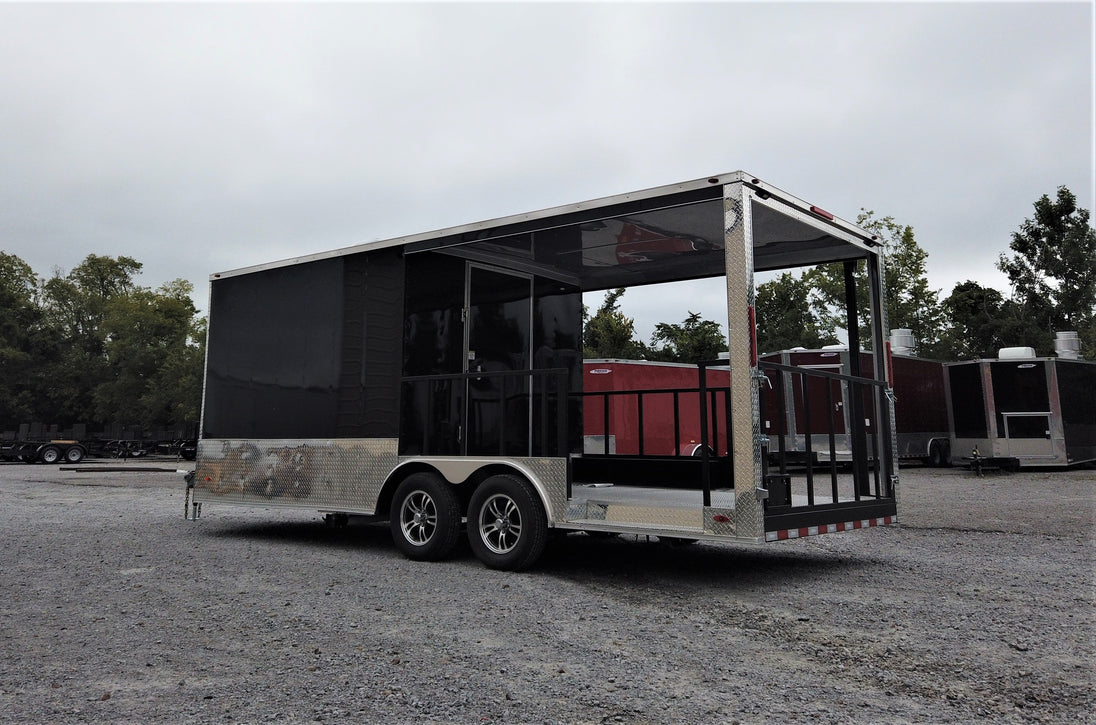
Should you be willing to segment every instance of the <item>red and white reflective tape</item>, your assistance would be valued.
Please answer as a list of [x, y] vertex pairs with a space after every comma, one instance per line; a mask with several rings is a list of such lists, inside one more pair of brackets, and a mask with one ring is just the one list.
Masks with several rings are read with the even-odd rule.
[[897, 523], [897, 516], [888, 516], [878, 518], [791, 529], [771, 531], [766, 532], [765, 541], [776, 541], [799, 538], [829, 533], [833, 533], [892, 524]]

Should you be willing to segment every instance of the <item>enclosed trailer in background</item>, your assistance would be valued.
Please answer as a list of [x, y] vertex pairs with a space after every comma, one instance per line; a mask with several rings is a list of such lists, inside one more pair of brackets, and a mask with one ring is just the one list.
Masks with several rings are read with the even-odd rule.
[[[785, 451], [806, 455], [808, 450], [813, 461], [848, 462], [852, 457], [851, 420], [856, 403], [852, 398], [852, 387], [839, 376], [851, 374], [852, 366], [847, 346], [835, 346], [824, 349], [792, 349], [762, 355], [761, 359], [789, 366], [834, 374], [838, 377], [806, 379], [806, 386], [794, 384], [790, 377], [778, 378], [774, 371], [768, 372], [772, 393], [766, 396], [761, 430], [771, 439], [770, 450], [777, 450], [780, 436]], [[944, 363], [914, 356], [894, 354], [889, 358], [893, 376], [894, 409], [897, 455], [899, 460], [942, 466], [948, 461], [949, 429], [944, 382]], [[869, 436], [875, 432], [874, 409], [865, 400], [860, 403]], [[871, 352], [860, 352], [860, 369], [871, 369], [875, 361]]]
[[[465, 524], [474, 554], [490, 567], [519, 570], [533, 564], [546, 545], [548, 530], [638, 533], [678, 539], [757, 542], [874, 526], [896, 521], [897, 470], [894, 459], [893, 413], [885, 364], [880, 359], [847, 377], [875, 420], [871, 436], [860, 419], [850, 421], [854, 467], [823, 489], [784, 471], [772, 472], [758, 421], [765, 375], [756, 356], [753, 273], [836, 263], [844, 268], [848, 320], [858, 320], [855, 267], [865, 261], [872, 347], [880, 350], [885, 338], [882, 246], [872, 235], [743, 171], [218, 274], [211, 279], [203, 421], [193, 484], [195, 503], [227, 503], [315, 509], [340, 522], [354, 515], [388, 518], [396, 546], [411, 559], [437, 560], [451, 553]], [[728, 358], [699, 363], [691, 393], [700, 410], [677, 407], [677, 416], [696, 420], [700, 456], [659, 447], [592, 451], [584, 448], [584, 415], [606, 395], [585, 388], [582, 361], [582, 293], [698, 279], [721, 278], [726, 289]], [[708, 387], [716, 392], [719, 426], [708, 429]], [[809, 378], [815, 371], [789, 368], [781, 374]], [[638, 390], [620, 405], [645, 405]]]
[[951, 457], [953, 462], [970, 461], [974, 451], [989, 463], [1009, 468], [1032, 467], [1065, 467], [1096, 460], [1096, 362], [1064, 358], [1036, 357], [1030, 348], [1005, 348], [998, 359], [949, 363], [945, 364], [948, 410], [951, 427]]
[[[709, 451], [722, 456], [728, 455], [730, 447], [726, 414], [729, 383], [729, 369], [725, 367], [709, 367], [702, 382], [700, 366], [688, 364], [639, 360], [605, 359], [586, 359], [583, 364], [584, 414], [584, 450], [589, 453], [615, 453], [637, 455], [701, 456], [701, 437], [709, 441]], [[702, 430], [702, 406], [705, 414], [706, 430]], [[706, 394], [702, 400], [700, 388], [703, 381]]]

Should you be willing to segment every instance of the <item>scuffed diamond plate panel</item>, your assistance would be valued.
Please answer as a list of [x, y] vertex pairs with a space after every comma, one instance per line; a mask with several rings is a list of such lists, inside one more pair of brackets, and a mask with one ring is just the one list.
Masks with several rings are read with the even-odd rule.
[[195, 501], [213, 501], [299, 507], [358, 513], [373, 513], [384, 481], [397, 463], [397, 439], [281, 440], [213, 440], [199, 441], [194, 494]]

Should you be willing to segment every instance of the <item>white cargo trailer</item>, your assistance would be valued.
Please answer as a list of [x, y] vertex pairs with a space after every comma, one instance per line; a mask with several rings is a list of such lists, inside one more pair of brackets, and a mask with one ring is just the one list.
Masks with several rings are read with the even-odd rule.
[[[881, 245], [870, 234], [743, 171], [217, 274], [211, 277], [206, 375], [197, 465], [191, 482], [195, 504], [226, 503], [306, 508], [342, 521], [354, 515], [388, 518], [396, 546], [411, 559], [436, 560], [449, 555], [465, 527], [474, 552], [488, 567], [526, 569], [541, 555], [550, 530], [634, 533], [683, 540], [762, 542], [894, 523], [897, 485], [890, 387], [882, 356], [847, 379], [859, 385], [876, 425], [871, 435], [853, 420], [852, 471], [815, 490], [813, 479], [769, 471], [768, 441], [759, 427], [759, 395], [767, 379], [755, 350], [754, 273], [832, 263], [843, 265], [853, 346], [858, 345], [855, 266], [867, 266], [871, 347], [884, 348]], [[584, 408], [626, 405], [642, 411], [647, 393], [583, 391], [582, 293], [707, 278], [725, 280], [729, 348], [720, 377], [706, 375], [708, 363], [700, 363], [695, 388], [679, 393], [700, 403], [679, 414], [700, 415], [701, 456], [658, 450], [584, 452]], [[787, 368], [785, 376], [811, 376], [815, 371]]]

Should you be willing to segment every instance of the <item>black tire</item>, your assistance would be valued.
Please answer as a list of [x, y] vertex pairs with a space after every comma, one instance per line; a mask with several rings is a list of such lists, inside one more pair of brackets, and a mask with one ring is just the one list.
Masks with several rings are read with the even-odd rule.
[[50, 445], [42, 448], [38, 453], [38, 457], [41, 462], [48, 464], [53, 464], [58, 463], [61, 459], [61, 452], [58, 447]]
[[929, 455], [930, 465], [937, 468], [942, 468], [948, 466], [948, 457], [945, 443], [938, 441], [934, 441], [930, 444]]
[[66, 463], [75, 464], [81, 462], [85, 455], [84, 449], [80, 446], [71, 446], [65, 451], [64, 456]]
[[547, 516], [535, 489], [524, 479], [508, 474], [498, 474], [488, 478], [475, 490], [470, 501], [467, 527], [469, 542], [475, 554], [488, 568], [511, 571], [519, 571], [530, 567], [543, 553], [548, 537]]
[[390, 531], [396, 547], [408, 558], [421, 561], [438, 561], [450, 555], [459, 539], [461, 519], [460, 504], [451, 485], [435, 474], [423, 472], [413, 474], [403, 481], [397, 489], [390, 508]]

